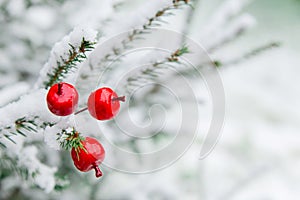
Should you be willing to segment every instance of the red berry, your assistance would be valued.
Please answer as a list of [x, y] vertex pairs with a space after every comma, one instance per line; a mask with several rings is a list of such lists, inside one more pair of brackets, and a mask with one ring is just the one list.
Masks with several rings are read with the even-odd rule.
[[78, 93], [74, 86], [71, 85], [67, 83], [57, 83], [50, 88], [47, 95], [47, 104], [50, 111], [54, 114], [60, 116], [65, 116], [69, 115], [73, 113], [77, 107], [78, 101]]
[[120, 97], [118, 97], [116, 93], [111, 89], [106, 87], [98, 89], [97, 90], [91, 93], [88, 99], [88, 109], [91, 115], [95, 118], [99, 120], [108, 120], [116, 116], [120, 108], [120, 105], [119, 101], [125, 101], [125, 97], [124, 96]]
[[96, 174], [96, 178], [102, 176], [102, 172], [100, 170], [98, 166], [99, 165], [101, 164], [105, 157], [105, 151], [103, 147], [95, 138], [87, 137], [86, 136], [85, 140], [81, 141], [81, 143], [83, 147], [72, 148], [71, 152], [71, 156], [73, 160], [74, 164], [78, 170], [85, 172], [92, 170], [90, 169], [95, 169]]

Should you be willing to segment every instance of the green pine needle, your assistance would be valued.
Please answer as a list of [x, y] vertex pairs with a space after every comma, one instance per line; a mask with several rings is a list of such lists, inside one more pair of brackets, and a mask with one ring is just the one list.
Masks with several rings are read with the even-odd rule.
[[[36, 116], [28, 119], [25, 117], [24, 117], [17, 119], [13, 125], [4, 127], [5, 128], [0, 128], [0, 132], [4, 131], [3, 135], [4, 137], [13, 143], [15, 143], [15, 142], [12, 137], [12, 136], [19, 135], [26, 137], [26, 133], [29, 132], [35, 132], [35, 134], [38, 130], [39, 129], [44, 129], [49, 126], [50, 127], [54, 125], [54, 123], [48, 122], [42, 122], [38, 119], [40, 118]], [[0, 148], [6, 148], [4, 144], [0, 142]]]
[[161, 61], [157, 61], [147, 68], [142, 70], [140, 75], [128, 78], [125, 85], [126, 91], [127, 94], [131, 94], [133, 88], [138, 86], [146, 81], [155, 80], [160, 77], [162, 73], [158, 70], [165, 68], [164, 64], [171, 63], [179, 63], [180, 65], [180, 56], [181, 58], [184, 54], [191, 53], [186, 45], [184, 45], [180, 48], [179, 48], [175, 51], [168, 57]]
[[[143, 39], [142, 35], [145, 35], [151, 33], [151, 29], [154, 28], [158, 27], [163, 23], [167, 23], [162, 20], [163, 17], [165, 17], [173, 15], [172, 11], [175, 10], [182, 8], [183, 6], [190, 5], [190, 1], [188, 0], [175, 0], [172, 5], [167, 6], [157, 11], [153, 16], [149, 18], [145, 24], [144, 24], [139, 28], [133, 29], [124, 40], [121, 41], [121, 47], [119, 48], [113, 48], [111, 53], [106, 54], [100, 62], [102, 64], [99, 68], [101, 71], [101, 67], [106, 65], [104, 63], [112, 61], [115, 61], [114, 57], [119, 56], [124, 50], [129, 49], [131, 48], [130, 43], [137, 40], [142, 39]], [[81, 78], [86, 81], [89, 82], [88, 78], [93, 76], [86, 75], [82, 75]]]
[[172, 54], [171, 55], [168, 59], [169, 62], [178, 62], [179, 57], [184, 55], [185, 54], [189, 53], [189, 51], [188, 47], [184, 45], [183, 47], [178, 49]]
[[47, 74], [48, 76], [48, 80], [44, 82], [44, 85], [47, 90], [50, 87], [54, 84], [62, 81], [66, 76], [69, 72], [77, 68], [77, 64], [83, 62], [87, 57], [85, 53], [94, 49], [95, 42], [91, 42], [84, 39], [83, 37], [81, 44], [77, 50], [72, 44], [69, 44], [70, 47], [69, 52], [69, 56], [67, 60], [62, 58], [61, 56], [61, 61], [57, 61], [57, 66], [53, 71], [53, 72]]
[[55, 184], [56, 182], [54, 189], [56, 191], [62, 191], [67, 188], [68, 188], [68, 187], [70, 184], [69, 177], [65, 175], [61, 175], [57, 173], [55, 175]]
[[266, 44], [253, 49], [246, 53], [241, 56], [240, 56], [229, 61], [221, 63], [223, 62], [219, 61], [214, 61], [214, 65], [215, 63], [217, 67], [226, 66], [237, 64], [246, 60], [250, 59], [263, 53], [271, 49], [280, 47], [280, 42], [273, 42]]
[[56, 134], [58, 135], [57, 141], [59, 139], [61, 148], [65, 149], [66, 150], [70, 150], [74, 147], [77, 154], [78, 157], [78, 151], [80, 151], [80, 149], [83, 149], [85, 152], [86, 150], [82, 144], [82, 141], [86, 139], [85, 138], [79, 135], [81, 134], [75, 130], [75, 128], [72, 129], [72, 130], [68, 132], [68, 131], [64, 129], [60, 133]]

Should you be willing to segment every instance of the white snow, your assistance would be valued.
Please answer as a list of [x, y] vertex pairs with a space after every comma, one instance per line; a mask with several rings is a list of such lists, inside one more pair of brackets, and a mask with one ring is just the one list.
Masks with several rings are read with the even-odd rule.
[[[77, 51], [81, 43], [83, 38], [91, 42], [95, 42], [96, 40], [97, 35], [97, 31], [93, 30], [94, 29], [80, 27], [76, 27], [70, 34], [64, 37], [61, 41], [56, 43], [51, 51], [50, 56], [48, 61], [41, 70], [40, 73], [39, 78], [36, 83], [34, 88], [40, 88], [45, 80], [47, 80], [47, 74], [52, 72], [57, 66], [57, 62], [62, 62], [64, 61], [60, 58], [62, 57], [64, 59], [68, 59], [69, 54], [69, 50], [71, 50], [70, 44], [74, 46]], [[77, 70], [73, 70], [73, 72], [75, 71]]]
[[68, 117], [61, 118], [59, 122], [57, 122], [54, 126], [50, 127], [48, 127], [43, 131], [44, 133], [44, 142], [50, 147], [56, 150], [60, 150], [60, 142], [62, 142], [65, 138], [64, 136], [59, 139], [59, 135], [63, 129], [67, 130], [67, 132], [71, 132], [73, 127], [76, 127], [75, 124], [74, 116], [72, 115]]
[[8, 103], [14, 100], [17, 100], [17, 98], [24, 94], [28, 91], [29, 87], [30, 87], [28, 83], [24, 82], [20, 82], [4, 87], [0, 92], [0, 107], [3, 106]]
[[55, 179], [54, 175], [57, 170], [55, 167], [50, 167], [45, 165], [41, 163], [37, 157], [38, 151], [38, 149], [34, 146], [27, 146], [22, 150], [18, 157], [18, 162], [20, 167], [24, 167], [28, 170], [30, 175], [32, 176], [33, 182], [43, 189], [44, 189], [46, 193], [47, 193], [51, 192], [54, 188], [55, 184]]

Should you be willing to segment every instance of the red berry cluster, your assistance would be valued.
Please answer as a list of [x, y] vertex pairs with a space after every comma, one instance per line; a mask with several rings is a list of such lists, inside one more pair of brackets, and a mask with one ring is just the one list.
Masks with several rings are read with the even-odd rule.
[[[97, 177], [103, 176], [98, 166], [100, 165], [104, 159], [105, 155], [105, 151], [102, 145], [95, 139], [90, 137], [87, 137], [79, 141], [79, 146], [72, 147], [71, 154], [74, 164], [78, 170], [85, 172], [89, 171], [94, 168]], [[87, 104], [87, 108], [83, 109], [84, 110], [88, 109], [91, 116], [98, 120], [107, 120], [111, 119], [116, 116], [119, 111], [120, 107], [120, 101], [125, 101], [125, 96], [119, 97], [112, 89], [105, 87], [98, 89], [90, 94]], [[54, 114], [60, 116], [66, 116], [74, 113], [77, 107], [79, 95], [76, 89], [73, 85], [66, 83], [62, 82], [54, 85], [49, 89], [47, 96], [47, 104], [50, 111]], [[78, 140], [78, 134], [77, 136], [70, 138]], [[81, 111], [76, 112], [80, 113]]]
[[[98, 120], [107, 120], [111, 119], [116, 116], [120, 109], [120, 105], [119, 101], [125, 101], [125, 96], [119, 97], [112, 89], [105, 87], [98, 89], [91, 93], [88, 99], [88, 106], [87, 108], [92, 116]], [[66, 116], [72, 114], [76, 110], [78, 103], [78, 93], [75, 87], [70, 84], [66, 83], [58, 83], [53, 85], [48, 92], [47, 97], [47, 104], [50, 111], [54, 114], [60, 116]]]

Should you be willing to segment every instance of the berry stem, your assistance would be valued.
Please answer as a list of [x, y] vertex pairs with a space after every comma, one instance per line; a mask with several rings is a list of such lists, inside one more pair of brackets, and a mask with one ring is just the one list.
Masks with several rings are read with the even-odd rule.
[[87, 107], [84, 108], [74, 113], [74, 115], [76, 115], [87, 110], [89, 108]]
[[112, 101], [120, 101], [125, 102], [125, 96], [119, 96], [121, 97], [116, 97], [112, 98]]
[[95, 172], [95, 176], [98, 178], [102, 176], [103, 175], [101, 170], [100, 169], [97, 165], [94, 166]]
[[62, 94], [62, 84], [60, 83], [58, 83], [58, 89], [57, 94], [60, 95]]

